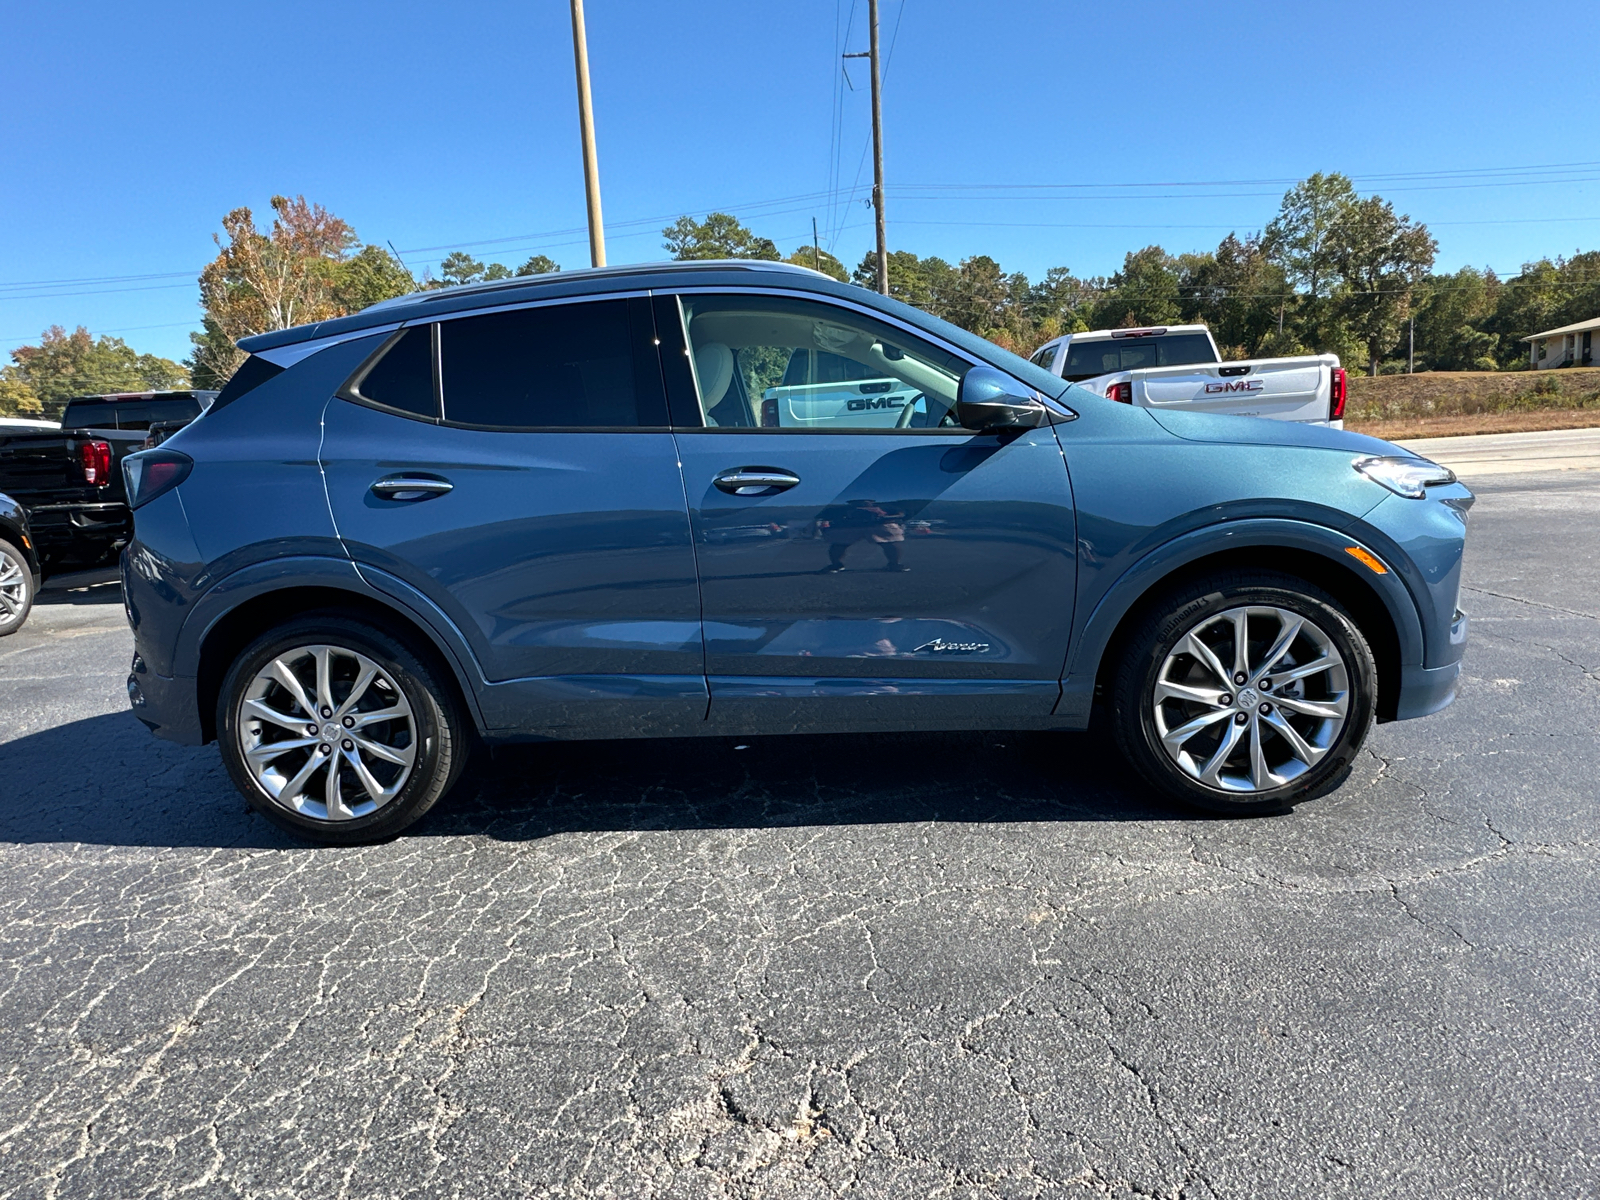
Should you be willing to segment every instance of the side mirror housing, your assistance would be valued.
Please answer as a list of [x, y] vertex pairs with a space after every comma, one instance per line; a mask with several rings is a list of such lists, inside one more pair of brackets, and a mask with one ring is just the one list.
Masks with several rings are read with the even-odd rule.
[[961, 382], [955, 407], [957, 419], [962, 427], [979, 432], [989, 432], [1037, 427], [1045, 422], [1048, 410], [1030, 394], [1019, 394], [1019, 385], [1003, 373], [991, 367], [975, 366], [968, 370]]

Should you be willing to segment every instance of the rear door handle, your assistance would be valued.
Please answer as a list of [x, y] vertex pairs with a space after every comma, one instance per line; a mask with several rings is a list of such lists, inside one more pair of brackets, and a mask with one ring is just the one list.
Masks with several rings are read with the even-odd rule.
[[426, 499], [447, 493], [453, 489], [453, 483], [442, 478], [419, 476], [392, 476], [377, 480], [370, 485], [370, 490], [381, 498], [395, 500], [414, 501]]
[[791, 472], [782, 469], [763, 467], [743, 467], [723, 472], [713, 479], [715, 487], [727, 493], [748, 496], [771, 494], [788, 489], [800, 483], [800, 478]]

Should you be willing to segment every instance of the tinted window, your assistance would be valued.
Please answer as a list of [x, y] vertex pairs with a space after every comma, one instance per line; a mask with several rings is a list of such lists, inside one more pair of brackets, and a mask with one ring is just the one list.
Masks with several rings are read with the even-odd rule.
[[1156, 367], [1216, 362], [1216, 357], [1205, 334], [1189, 333], [1137, 338], [1126, 338], [1070, 343], [1063, 376], [1068, 380], [1076, 381], [1110, 373]]
[[436, 417], [438, 413], [434, 390], [431, 325], [406, 330], [389, 347], [377, 364], [368, 371], [359, 384], [358, 393], [363, 399], [420, 416]]
[[107, 402], [72, 402], [63, 412], [62, 429], [89, 428], [147, 430], [153, 421], [190, 421], [201, 413], [201, 404], [190, 395], [165, 399]]
[[98, 401], [78, 402], [68, 403], [62, 414], [61, 425], [63, 429], [98, 428], [116, 428], [116, 414], [114, 405]]
[[[638, 353], [652, 341], [648, 330], [633, 331], [628, 300], [612, 300], [541, 307], [446, 321], [440, 323], [440, 363], [446, 420], [468, 424], [513, 428], [665, 426], [667, 422], [653, 347], [647, 355]], [[648, 322], [648, 306], [641, 302], [640, 314]]]
[[120, 403], [116, 406], [117, 418], [117, 428], [125, 430], [147, 430], [153, 422], [174, 421], [190, 421], [200, 415], [201, 407], [197, 400], [186, 397], [181, 399], [147, 401], [132, 403]]

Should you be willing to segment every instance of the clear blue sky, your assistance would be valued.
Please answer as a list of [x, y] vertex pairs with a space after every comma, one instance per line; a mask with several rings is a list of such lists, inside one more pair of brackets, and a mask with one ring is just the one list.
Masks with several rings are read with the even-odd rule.
[[[1226, 232], [1260, 229], [1290, 179], [1340, 169], [1435, 230], [1443, 270], [1470, 263], [1514, 272], [1523, 260], [1600, 246], [1600, 146], [1593, 134], [1600, 98], [1594, 3], [1307, 3], [1121, 4], [883, 0], [890, 246], [955, 259], [982, 252], [1035, 278], [1055, 264], [1087, 275], [1115, 271], [1126, 251], [1156, 241], [1173, 251], [1212, 248]], [[392, 241], [415, 271], [455, 247], [513, 264], [538, 251], [569, 267], [588, 265], [568, 14], [564, 0], [481, 3], [90, 3], [10, 5], [0, 87], [0, 353], [55, 323], [120, 334], [139, 349], [181, 358], [197, 316], [195, 275], [215, 252], [210, 238], [227, 209], [246, 204], [262, 214], [272, 193], [303, 194], [351, 222], [364, 241]], [[852, 266], [870, 246], [867, 71], [853, 62], [854, 92], [841, 85], [839, 51], [866, 49], [865, 0], [705, 0], [689, 3], [589, 0], [587, 9], [609, 253], [613, 263], [664, 257], [659, 229], [678, 213], [728, 209], [789, 251], [808, 240], [815, 215], [825, 244]]]

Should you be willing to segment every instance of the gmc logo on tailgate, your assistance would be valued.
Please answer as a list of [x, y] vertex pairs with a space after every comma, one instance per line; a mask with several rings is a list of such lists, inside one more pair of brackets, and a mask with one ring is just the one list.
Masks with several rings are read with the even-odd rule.
[[1206, 394], [1240, 393], [1261, 391], [1265, 383], [1259, 379], [1247, 380], [1230, 381], [1218, 383], [1207, 383], [1204, 390]]

